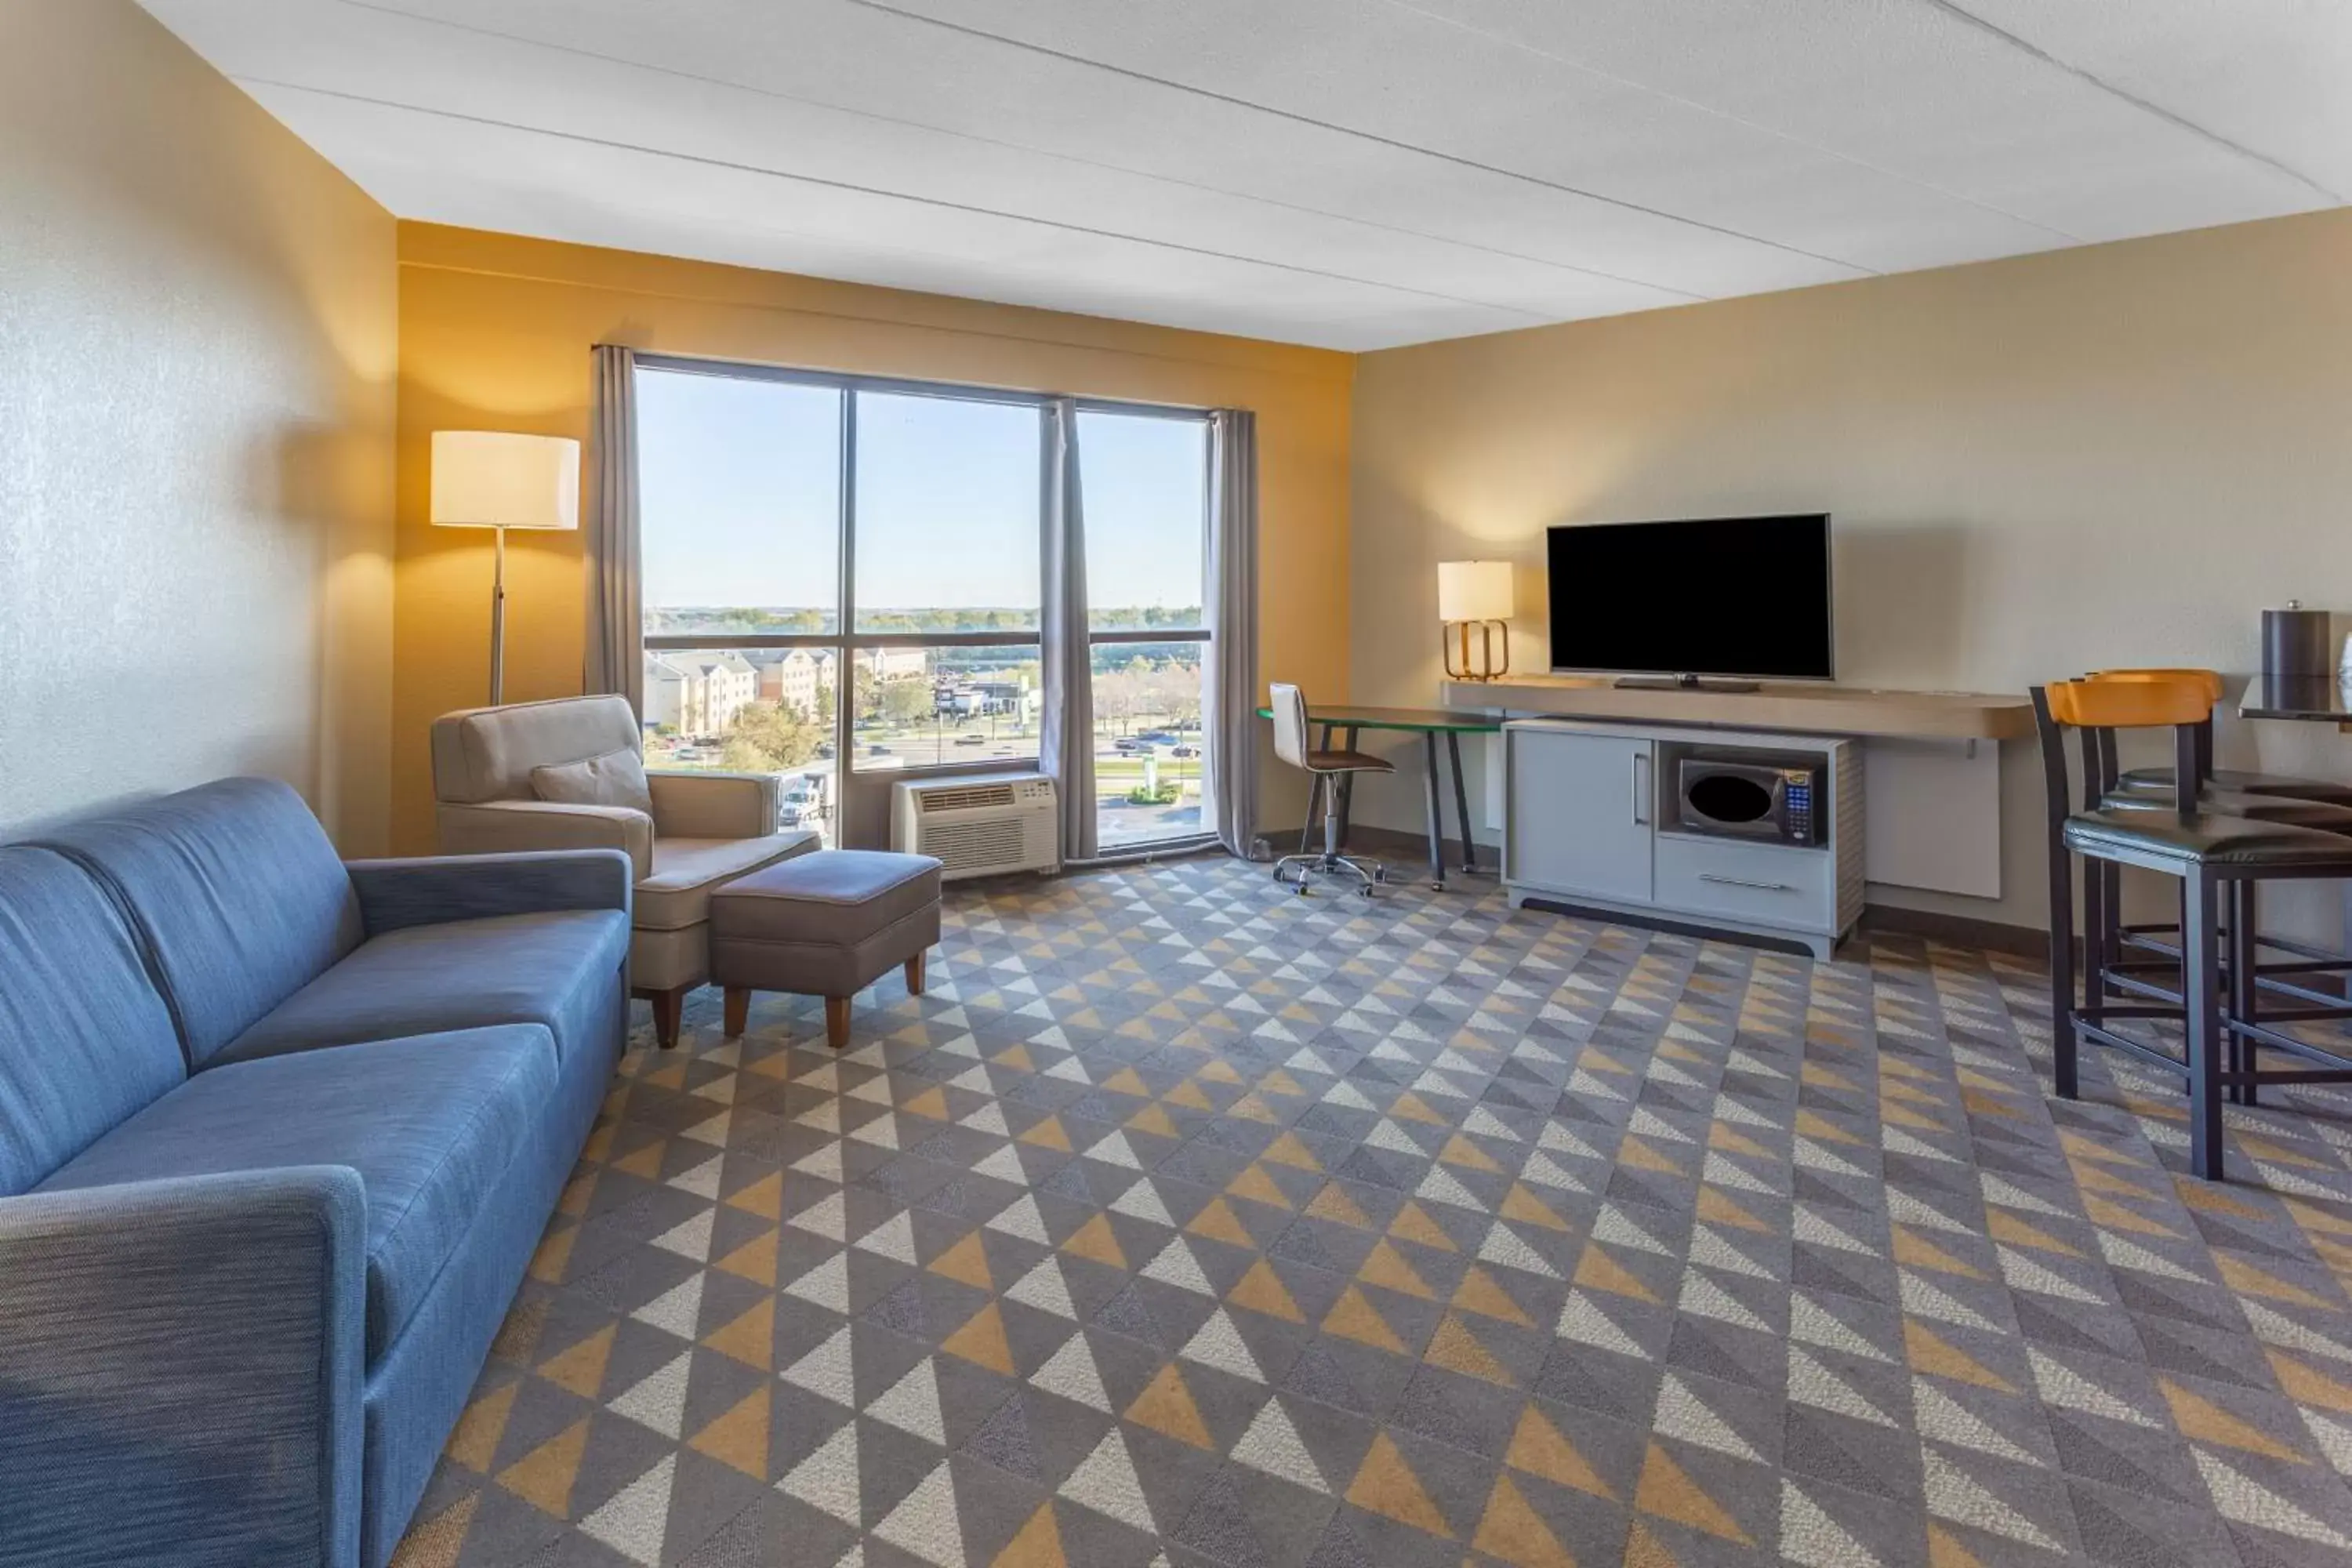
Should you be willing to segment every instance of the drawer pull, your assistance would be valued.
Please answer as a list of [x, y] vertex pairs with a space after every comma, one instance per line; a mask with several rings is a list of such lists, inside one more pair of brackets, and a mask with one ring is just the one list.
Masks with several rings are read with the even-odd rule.
[[1777, 892], [1795, 892], [1799, 890], [1795, 886], [1784, 883], [1751, 880], [1701, 872], [1698, 880], [1710, 883]]

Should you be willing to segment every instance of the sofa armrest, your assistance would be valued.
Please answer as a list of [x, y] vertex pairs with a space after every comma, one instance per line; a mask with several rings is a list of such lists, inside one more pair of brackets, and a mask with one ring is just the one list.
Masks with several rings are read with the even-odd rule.
[[628, 807], [565, 804], [530, 800], [502, 800], [473, 804], [441, 804], [436, 810], [442, 854], [453, 856], [607, 847], [625, 851], [632, 865], [632, 882], [644, 880], [652, 873], [654, 823], [646, 814]]
[[352, 1568], [359, 1562], [362, 1478], [365, 1217], [362, 1180], [349, 1168], [303, 1166], [0, 1198], [0, 1560], [12, 1563], [263, 1563]]
[[722, 772], [649, 771], [647, 776], [654, 804], [654, 819], [659, 833], [675, 837], [736, 839], [765, 837], [778, 831], [780, 783], [773, 774]]
[[361, 905], [365, 931], [371, 936], [404, 928], [497, 916], [580, 910], [631, 910], [632, 866], [626, 854], [614, 848], [366, 860], [345, 863]]

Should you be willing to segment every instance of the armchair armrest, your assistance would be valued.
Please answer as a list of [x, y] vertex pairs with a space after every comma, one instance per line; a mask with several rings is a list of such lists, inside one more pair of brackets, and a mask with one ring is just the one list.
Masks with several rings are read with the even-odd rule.
[[0, 1198], [0, 1557], [10, 1563], [263, 1563], [353, 1568], [360, 1557], [365, 1221], [361, 1178], [345, 1167], [308, 1167], [213, 1175]]
[[656, 826], [662, 834], [677, 837], [734, 839], [765, 837], [776, 832], [779, 816], [779, 782], [772, 774], [727, 772], [648, 771], [647, 777], [652, 795]]
[[632, 882], [643, 880], [652, 873], [654, 823], [646, 814], [628, 807], [563, 804], [531, 800], [500, 800], [470, 805], [441, 804], [437, 815], [441, 849], [445, 855], [469, 855], [608, 847], [624, 851], [630, 859]]
[[351, 861], [345, 864], [361, 904], [364, 929], [371, 935], [410, 927], [496, 916], [572, 910], [631, 910], [633, 878], [629, 856], [614, 848]]

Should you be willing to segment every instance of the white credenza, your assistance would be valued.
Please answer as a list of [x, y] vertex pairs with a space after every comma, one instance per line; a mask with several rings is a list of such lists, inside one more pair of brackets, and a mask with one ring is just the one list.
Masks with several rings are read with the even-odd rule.
[[[1504, 884], [1514, 906], [1538, 900], [1804, 943], [1822, 958], [1853, 928], [1864, 905], [1863, 752], [1851, 739], [1829, 736], [1528, 719], [1504, 727]], [[1812, 810], [1825, 816], [1814, 845], [1688, 832], [1676, 825], [1675, 763], [1693, 749], [1710, 753], [1803, 753], [1821, 761]]]

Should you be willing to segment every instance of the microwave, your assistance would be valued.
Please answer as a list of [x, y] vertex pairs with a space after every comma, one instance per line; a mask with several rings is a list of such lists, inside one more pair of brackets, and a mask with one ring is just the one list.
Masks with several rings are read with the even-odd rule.
[[1827, 765], [1810, 758], [1711, 757], [1702, 752], [1677, 757], [1669, 811], [1671, 829], [1686, 834], [1819, 847], [1827, 841], [1827, 802], [1821, 797]]

